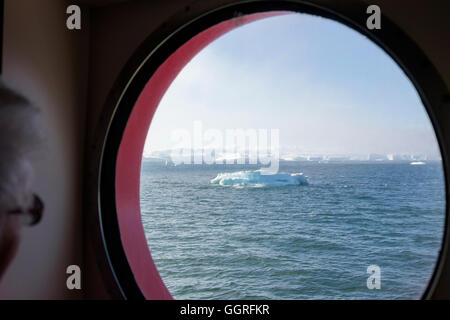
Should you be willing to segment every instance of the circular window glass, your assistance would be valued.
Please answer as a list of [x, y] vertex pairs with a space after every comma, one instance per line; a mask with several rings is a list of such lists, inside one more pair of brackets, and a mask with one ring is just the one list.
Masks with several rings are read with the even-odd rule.
[[150, 252], [163, 281], [173, 297], [183, 299], [419, 299], [428, 285], [440, 252], [445, 220], [445, 191], [443, 167], [438, 143], [430, 120], [415, 88], [397, 64], [379, 47], [357, 32], [339, 23], [312, 15], [295, 13], [273, 16], [237, 27], [206, 46], [184, 67], [165, 93], [152, 120], [145, 145], [141, 171], [140, 192], [141, 217]]

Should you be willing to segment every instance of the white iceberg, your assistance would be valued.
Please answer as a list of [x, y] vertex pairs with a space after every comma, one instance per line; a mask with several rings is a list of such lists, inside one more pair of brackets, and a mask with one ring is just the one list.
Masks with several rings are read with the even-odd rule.
[[223, 186], [227, 186], [242, 187], [246, 186], [253, 187], [273, 187], [293, 185], [307, 185], [308, 183], [307, 177], [301, 173], [287, 173], [267, 174], [263, 174], [259, 169], [254, 171], [243, 171], [228, 173], [219, 173], [215, 178], [210, 181], [211, 184], [215, 184]]
[[411, 164], [409, 165], [425, 165], [426, 163], [422, 161], [414, 161], [409, 163]]

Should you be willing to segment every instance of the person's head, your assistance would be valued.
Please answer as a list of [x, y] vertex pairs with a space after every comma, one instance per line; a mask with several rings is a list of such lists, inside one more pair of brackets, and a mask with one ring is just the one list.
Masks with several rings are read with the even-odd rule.
[[35, 223], [39, 220], [43, 209], [42, 204], [38, 197], [33, 194], [31, 189], [32, 173], [29, 157], [31, 151], [40, 143], [42, 136], [42, 130], [39, 118], [39, 111], [22, 96], [7, 88], [0, 79], [0, 279], [15, 255], [20, 240], [22, 225]]

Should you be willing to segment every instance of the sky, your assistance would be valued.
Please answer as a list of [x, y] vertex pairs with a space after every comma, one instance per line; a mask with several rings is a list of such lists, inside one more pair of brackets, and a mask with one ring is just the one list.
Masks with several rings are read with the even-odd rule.
[[173, 148], [176, 142], [171, 138], [174, 130], [185, 129], [193, 132], [194, 121], [201, 121], [204, 129], [279, 129], [280, 148], [300, 154], [332, 154], [336, 155], [377, 153], [382, 154], [422, 154], [439, 157], [438, 144], [428, 116], [414, 87], [400, 68], [383, 50], [359, 33], [339, 23], [323, 18], [305, 14], [294, 13], [287, 15], [267, 18], [237, 28], [216, 40], [194, 57], [176, 78], [161, 101], [151, 125], [144, 150], [144, 155], [149, 155], [152, 151]]

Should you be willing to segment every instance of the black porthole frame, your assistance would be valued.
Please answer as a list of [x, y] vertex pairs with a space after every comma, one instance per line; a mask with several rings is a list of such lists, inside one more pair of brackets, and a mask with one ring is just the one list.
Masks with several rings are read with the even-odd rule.
[[177, 49], [197, 34], [223, 21], [242, 15], [272, 11], [290, 11], [324, 17], [341, 23], [366, 36], [386, 52], [406, 74], [416, 89], [429, 116], [439, 144], [445, 179], [446, 215], [441, 251], [429, 284], [421, 298], [430, 298], [441, 274], [448, 250], [449, 195], [448, 158], [446, 147], [450, 145], [444, 134], [437, 115], [438, 111], [450, 102], [448, 88], [433, 65], [416, 44], [398, 27], [386, 17], [382, 16], [382, 28], [378, 30], [368, 30], [365, 25], [367, 17], [366, 10], [368, 5], [360, 0], [348, 0], [345, 5], [340, 6], [334, 1], [326, 7], [303, 1], [257, 1], [235, 2], [204, 13], [194, 19], [183, 18], [190, 8], [186, 7], [176, 16], [165, 23], [148, 37], [136, 51], [121, 72], [108, 96], [103, 114], [103, 121], [105, 125], [100, 128], [98, 147], [99, 161], [96, 165], [97, 170], [98, 224], [100, 229], [102, 245], [106, 252], [107, 263], [113, 275], [119, 292], [126, 299], [146, 299], [135, 280], [122, 246], [115, 202], [115, 173], [117, 154], [124, 130], [135, 103], [145, 85], [160, 65]]

